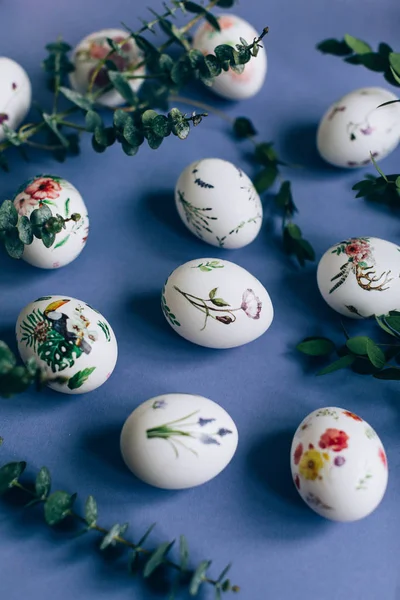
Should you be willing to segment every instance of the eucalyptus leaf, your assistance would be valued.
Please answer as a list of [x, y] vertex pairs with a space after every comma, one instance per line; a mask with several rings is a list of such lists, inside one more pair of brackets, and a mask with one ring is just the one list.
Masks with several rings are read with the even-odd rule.
[[87, 111], [91, 110], [93, 103], [89, 100], [87, 96], [83, 96], [83, 95], [69, 88], [61, 86], [59, 90], [65, 97], [78, 107]]
[[205, 560], [200, 563], [196, 569], [191, 579], [189, 586], [189, 592], [191, 596], [195, 596], [198, 592], [202, 583], [203, 583], [205, 579], [206, 573], [212, 561]]
[[6, 231], [4, 241], [5, 248], [10, 257], [15, 259], [19, 259], [22, 257], [24, 250], [24, 246], [23, 242], [19, 238], [18, 230], [15, 228], [10, 230]]
[[91, 494], [87, 499], [85, 505], [85, 520], [89, 527], [94, 527], [96, 524], [98, 516], [98, 510], [96, 500]]
[[174, 543], [174, 541], [170, 542], [165, 542], [159, 545], [157, 549], [152, 553], [150, 557], [147, 561], [144, 567], [143, 574], [144, 577], [147, 578], [151, 576], [157, 568], [158, 568], [163, 564], [168, 553], [172, 547]]
[[0, 377], [3, 376], [9, 372], [15, 367], [16, 363], [16, 358], [14, 354], [5, 342], [0, 340]]
[[48, 206], [44, 205], [39, 208], [34, 210], [33, 211], [30, 216], [30, 220], [33, 226], [34, 225], [41, 226], [45, 224], [48, 219], [52, 217], [52, 212], [51, 210]]
[[[88, 131], [93, 133], [96, 129], [97, 128], [102, 128], [103, 124], [101, 116], [97, 112], [93, 110], [90, 110], [86, 113], [85, 118], [85, 122], [86, 128]], [[115, 114], [123, 111], [115, 111], [114, 116], [114, 124], [115, 122]], [[122, 113], [125, 114], [127, 113]]]
[[182, 571], [186, 571], [189, 559], [189, 550], [187, 541], [184, 535], [181, 535], [179, 539], [179, 549], [180, 563], [180, 567]]
[[317, 376], [320, 376], [331, 373], [340, 369], [345, 368], [353, 364], [356, 358], [354, 354], [346, 354], [326, 367], [317, 372]]
[[17, 481], [24, 471], [26, 467], [26, 462], [20, 461], [22, 462], [12, 462], [5, 465], [0, 468], [0, 495], [4, 494], [7, 490], [13, 487], [15, 482]]
[[254, 185], [258, 193], [262, 193], [271, 187], [274, 183], [276, 179], [278, 174], [278, 170], [275, 164], [271, 164], [267, 166], [262, 170], [257, 173], [253, 180]]
[[21, 241], [24, 245], [30, 245], [34, 239], [33, 232], [32, 224], [27, 216], [24, 215], [19, 218], [17, 226], [19, 237]]
[[56, 491], [48, 497], [44, 505], [44, 514], [47, 525], [53, 526], [59, 523], [71, 514], [71, 511], [76, 498], [76, 494], [71, 495], [63, 491]]
[[235, 135], [240, 139], [243, 139], [249, 137], [256, 136], [257, 132], [252, 122], [248, 118], [244, 117], [237, 117], [234, 122], [233, 127]]
[[367, 346], [367, 355], [370, 361], [375, 368], [381, 369], [385, 366], [386, 362], [386, 358], [384, 352], [368, 337]]
[[124, 75], [117, 71], [108, 71], [108, 75], [111, 82], [114, 87], [128, 104], [133, 105], [137, 104], [137, 96], [130, 86]]
[[393, 52], [389, 54], [389, 59], [390, 65], [394, 72], [399, 76], [400, 76], [400, 53], [393, 53]]
[[38, 473], [35, 483], [35, 492], [39, 499], [43, 499], [47, 497], [50, 491], [51, 487], [51, 475], [47, 467], [42, 467]]
[[5, 200], [0, 207], [0, 230], [6, 231], [13, 229], [17, 225], [18, 219], [18, 213], [15, 206], [13, 202], [9, 200]]
[[372, 49], [370, 45], [363, 41], [348, 34], [347, 33], [344, 37], [345, 43], [357, 54], [363, 54], [372, 52]]
[[331, 354], [335, 349], [335, 345], [330, 339], [326, 338], [310, 337], [312, 338], [307, 338], [298, 344], [297, 343], [296, 349], [305, 354], [312, 356], [325, 356]]
[[360, 355], [367, 355], [367, 349], [369, 338], [365, 336], [357, 336], [347, 340], [346, 345], [349, 350], [355, 354]]

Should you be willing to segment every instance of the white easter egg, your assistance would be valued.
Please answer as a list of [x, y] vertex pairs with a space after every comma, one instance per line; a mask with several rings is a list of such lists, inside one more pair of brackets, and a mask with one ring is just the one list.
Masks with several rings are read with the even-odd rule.
[[175, 190], [175, 201], [178, 212], [183, 222], [192, 233], [209, 244], [230, 249], [243, 247], [252, 242], [259, 233], [262, 223], [263, 210], [260, 198], [248, 176], [239, 168], [227, 161], [215, 158], [210, 158], [194, 162], [184, 169], [177, 182]]
[[400, 247], [390, 242], [378, 238], [364, 237], [362, 238], [353, 238], [343, 241], [328, 249], [320, 260], [317, 271], [317, 280], [319, 289], [325, 301], [337, 312], [351, 318], [364, 318], [376, 315], [383, 315], [393, 310], [400, 310]]
[[[32, 357], [43, 371], [49, 381], [47, 385], [54, 390], [69, 394], [79, 394], [89, 392], [99, 387], [108, 379], [115, 367], [118, 352], [116, 338], [108, 321], [96, 310], [84, 302], [67, 296], [52, 295], [39, 298], [25, 307], [17, 319], [16, 332], [18, 347], [22, 360], [26, 363]], [[54, 381], [60, 377], [64, 380]]]
[[[94, 72], [100, 61], [105, 58], [111, 49], [106, 39], [108, 38], [118, 43], [130, 37], [126, 31], [118, 29], [104, 29], [87, 36], [78, 43], [73, 52], [72, 61], [76, 69], [69, 75], [71, 87], [83, 95], [87, 92]], [[143, 55], [134, 40], [131, 38], [122, 45], [122, 55], [115, 52], [106, 59], [114, 63], [119, 72], [128, 72], [143, 60]], [[113, 88], [112, 90], [106, 92], [97, 100], [100, 104], [111, 107], [115, 107], [125, 103], [127, 101]], [[110, 83], [106, 68], [102, 68], [96, 77], [93, 92], [105, 87]], [[141, 66], [132, 73], [136, 78], [129, 80], [130, 87], [135, 92], [139, 89], [143, 80], [137, 77], [145, 73], [145, 67]]]
[[192, 342], [206, 347], [222, 349], [243, 345], [256, 339], [268, 330], [273, 318], [273, 306], [268, 292], [256, 278], [243, 268], [229, 261], [210, 258], [202, 258], [187, 262], [173, 271], [165, 283], [162, 293], [162, 309], [165, 317], [170, 325], [179, 335]]
[[371, 162], [371, 154], [377, 160], [384, 158], [397, 147], [400, 139], [400, 104], [396, 103], [377, 108], [384, 103], [397, 100], [395, 94], [382, 88], [374, 87], [358, 89], [346, 95], [329, 107], [319, 125], [317, 133], [317, 148], [323, 159], [332, 164], [339, 167], [354, 168], [365, 166]]
[[[230, 69], [226, 72], [222, 72], [213, 82], [211, 89], [219, 95], [232, 100], [237, 100], [249, 98], [257, 94], [263, 86], [267, 70], [267, 55], [264, 48], [260, 48], [257, 56], [252, 58], [244, 67], [244, 71], [239, 75]], [[218, 18], [221, 31], [215, 30], [209, 23], [205, 22], [196, 31], [193, 42], [193, 47], [205, 55], [214, 54], [214, 50], [218, 45], [225, 44], [235, 47], [242, 37], [249, 44], [262, 32], [262, 26], [259, 32], [245, 20], [237, 16], [229, 14], [222, 14]]]
[[387, 458], [381, 440], [369, 424], [352, 412], [336, 407], [326, 407], [310, 413], [299, 426], [294, 436], [291, 449], [291, 468], [294, 482], [303, 500], [316, 512], [322, 516], [335, 521], [354, 521], [364, 518], [377, 508], [383, 497], [387, 486], [388, 476]]
[[15, 61], [6, 57], [0, 57], [0, 142], [6, 138], [3, 129], [3, 123], [13, 130], [17, 129], [25, 118], [31, 106], [31, 84], [27, 74], [23, 68]]
[[238, 442], [238, 433], [234, 422], [227, 412], [216, 403], [204, 397], [188, 394], [173, 393], [158, 396], [147, 400], [134, 410], [124, 424], [121, 435], [121, 452], [126, 465], [138, 478], [155, 487], [167, 489], [182, 489], [200, 485], [214, 478], [228, 465], [235, 453]]
[[51, 211], [53, 216], [60, 215], [65, 219], [70, 219], [72, 214], [79, 214], [81, 218], [77, 221], [70, 220], [65, 223], [65, 229], [56, 235], [55, 242], [51, 247], [47, 248], [40, 239], [35, 237], [30, 245], [25, 245], [23, 260], [36, 267], [47, 269], [52, 269], [64, 266], [76, 259], [85, 246], [89, 231], [89, 221], [86, 207], [81, 195], [71, 183], [62, 178], [52, 175], [38, 175], [22, 184], [13, 199], [14, 204], [20, 217], [25, 216], [29, 217], [34, 210], [46, 205]]

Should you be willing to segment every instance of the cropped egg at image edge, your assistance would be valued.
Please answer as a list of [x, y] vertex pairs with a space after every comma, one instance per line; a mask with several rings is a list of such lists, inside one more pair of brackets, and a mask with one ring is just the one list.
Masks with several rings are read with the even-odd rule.
[[400, 49], [398, 42], [399, 6], [387, 0], [378, 3], [278, 0], [184, 2], [149, 0], [148, 6], [119, 0], [107, 5], [93, 0], [29, 3], [17, 0], [0, 6], [0, 396], [2, 411], [0, 434], [0, 572], [3, 597], [13, 599], [56, 600], [108, 598], [168, 599], [336, 600], [338, 596], [359, 600], [400, 600], [397, 558], [400, 534], [397, 506], [399, 488], [400, 242], [399, 231]]

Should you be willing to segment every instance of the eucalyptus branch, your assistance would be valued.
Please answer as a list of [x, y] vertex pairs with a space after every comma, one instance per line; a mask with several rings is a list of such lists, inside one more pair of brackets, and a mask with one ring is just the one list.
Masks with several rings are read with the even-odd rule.
[[26, 245], [32, 244], [34, 238], [40, 239], [46, 248], [50, 248], [54, 244], [57, 234], [61, 232], [65, 227], [66, 223], [71, 221], [78, 222], [82, 217], [77, 213], [72, 214], [69, 218], [64, 218], [58, 214], [53, 216], [52, 212], [48, 206], [44, 205], [37, 209], [33, 210], [29, 217], [25, 216], [19, 216], [16, 208], [13, 202], [9, 200], [5, 200], [0, 207], [0, 238], [3, 242], [7, 253], [13, 258], [18, 259], [22, 257]]
[[179, 561], [173, 561], [168, 557], [175, 541], [166, 541], [154, 548], [146, 548], [145, 544], [155, 525], [150, 526], [137, 543], [129, 539], [125, 535], [129, 525], [116, 523], [109, 529], [98, 524], [98, 508], [96, 500], [92, 495], [88, 497], [85, 504], [84, 517], [73, 508], [78, 494], [70, 494], [64, 491], [56, 491], [51, 494], [51, 475], [47, 467], [42, 467], [38, 473], [34, 485], [21, 483], [20, 479], [27, 466], [26, 462], [12, 462], [1, 466], [0, 471], [0, 495], [7, 494], [12, 488], [31, 498], [26, 506], [42, 505], [45, 523], [51, 527], [55, 526], [66, 520], [74, 521], [85, 526], [79, 533], [83, 535], [94, 532], [101, 535], [100, 550], [104, 551], [111, 547], [120, 545], [130, 550], [128, 557], [127, 566], [129, 572], [140, 572], [145, 579], [149, 578], [158, 570], [164, 568], [178, 573], [172, 584], [169, 597], [173, 600], [181, 590], [186, 589], [191, 596], [196, 596], [204, 584], [208, 584], [214, 588], [216, 600], [221, 599], [224, 592], [239, 592], [239, 587], [231, 584], [230, 580], [226, 577], [231, 565], [226, 566], [216, 580], [208, 577], [207, 572], [211, 564], [211, 560], [204, 560], [195, 568], [189, 568], [189, 549], [185, 536], [181, 535], [179, 539]]
[[349, 367], [361, 374], [368, 374], [378, 379], [385, 380], [400, 380], [400, 365], [400, 352], [400, 311], [391, 311], [386, 315], [372, 316], [381, 330], [392, 337], [392, 343], [381, 343], [366, 336], [360, 336], [350, 337], [342, 324], [345, 340], [344, 345], [338, 346], [330, 339], [322, 337], [312, 337], [306, 338], [296, 346], [297, 350], [310, 357], [328, 357], [335, 353], [337, 358], [331, 363], [318, 371], [316, 375], [325, 375]]
[[387, 43], [380, 43], [377, 52], [374, 52], [371, 46], [366, 42], [350, 35], [346, 34], [343, 40], [338, 40], [331, 38], [323, 41], [317, 45], [317, 49], [323, 53], [337, 56], [343, 58], [345, 62], [356, 65], [362, 65], [370, 70], [383, 73], [384, 78], [392, 85], [400, 87], [400, 53], [393, 52], [392, 48]]

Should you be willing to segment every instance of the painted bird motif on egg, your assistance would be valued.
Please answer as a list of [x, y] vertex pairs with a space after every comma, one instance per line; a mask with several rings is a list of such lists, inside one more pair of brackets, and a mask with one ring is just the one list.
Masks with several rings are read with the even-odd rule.
[[177, 182], [175, 190], [175, 198], [177, 210], [183, 222], [192, 233], [204, 241], [214, 246], [232, 249], [244, 247], [253, 241], [257, 236], [262, 225], [263, 211], [260, 198], [249, 177], [239, 168], [230, 162], [216, 158], [208, 158], [193, 163], [184, 169]]

